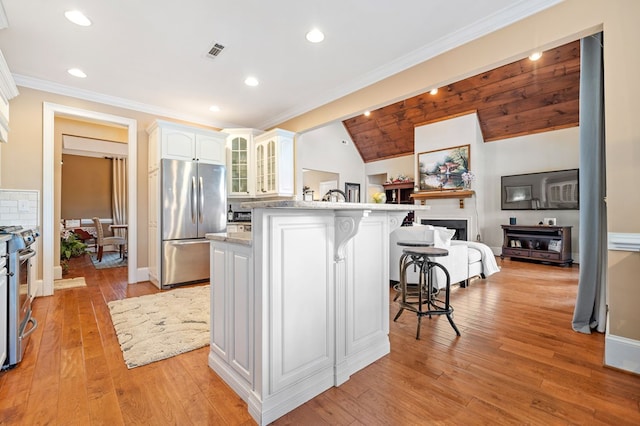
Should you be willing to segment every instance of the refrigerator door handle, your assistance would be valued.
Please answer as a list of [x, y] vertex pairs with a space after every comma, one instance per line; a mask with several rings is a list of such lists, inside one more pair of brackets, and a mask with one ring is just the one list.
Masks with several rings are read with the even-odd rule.
[[195, 218], [197, 206], [196, 185], [196, 182], [195, 177], [192, 177], [191, 194], [191, 217], [192, 223], [196, 224], [196, 216]]
[[201, 175], [199, 178], [199, 199], [198, 220], [201, 225], [203, 222], [204, 200], [204, 191], [203, 178]]
[[191, 245], [198, 244], [209, 244], [210, 242], [209, 240], [205, 239], [198, 239], [200, 240], [192, 241], [173, 241], [169, 242], [170, 245], [179, 246]]

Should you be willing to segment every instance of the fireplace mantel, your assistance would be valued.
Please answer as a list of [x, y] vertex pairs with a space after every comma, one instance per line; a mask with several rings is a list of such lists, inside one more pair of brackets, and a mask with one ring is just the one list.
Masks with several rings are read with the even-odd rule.
[[464, 208], [464, 199], [467, 198], [473, 197], [476, 191], [470, 190], [444, 190], [442, 191], [432, 191], [418, 192], [411, 194], [411, 198], [415, 200], [419, 200], [423, 206], [426, 200], [431, 199], [444, 199], [459, 198], [460, 208]]

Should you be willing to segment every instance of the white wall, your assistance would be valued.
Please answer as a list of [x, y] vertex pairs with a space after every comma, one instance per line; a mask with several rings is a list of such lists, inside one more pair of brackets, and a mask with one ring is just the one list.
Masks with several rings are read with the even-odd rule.
[[[473, 113], [451, 119], [429, 124], [415, 128], [414, 135], [415, 139], [414, 148], [416, 154], [464, 145], [470, 145], [469, 156], [469, 169], [476, 176], [471, 189], [475, 191], [475, 197], [464, 199], [464, 208], [460, 208], [459, 199], [451, 199], [431, 200], [427, 204], [431, 206], [431, 211], [426, 214], [416, 215], [416, 223], [422, 218], [444, 219], [453, 218], [467, 219], [469, 224], [468, 239], [474, 240], [478, 239], [478, 234], [484, 240], [483, 232], [484, 226], [485, 188], [481, 183], [484, 179], [486, 168], [484, 164], [484, 144], [477, 115]], [[414, 174], [418, 176], [418, 163], [416, 159]]]
[[516, 217], [518, 225], [537, 225], [544, 217], [556, 217], [558, 225], [572, 226], [572, 247], [574, 261], [578, 262], [579, 210], [519, 210], [515, 211], [501, 210], [500, 197], [500, 178], [504, 175], [518, 174], [577, 168], [579, 167], [579, 127], [566, 129], [513, 138], [499, 141], [485, 143], [483, 147], [485, 162], [482, 185], [484, 190], [485, 198], [483, 238], [498, 254], [502, 243], [502, 233], [500, 225], [509, 223], [509, 217]]
[[414, 155], [407, 156], [399, 157], [367, 163], [365, 165], [365, 172], [367, 176], [371, 175], [386, 174], [388, 179], [396, 178], [400, 175], [406, 176], [412, 179], [415, 177], [415, 172]]
[[365, 193], [367, 196], [367, 202], [373, 202], [373, 194], [384, 191], [382, 184], [386, 181], [394, 179], [401, 175], [408, 177], [415, 181], [414, 176], [414, 155], [399, 157], [372, 162], [365, 163], [365, 173], [367, 177], [367, 190]]
[[342, 122], [335, 123], [313, 130], [298, 135], [296, 145], [296, 193], [301, 199], [303, 181], [302, 174], [302, 169], [311, 169], [339, 174], [338, 189], [344, 190], [345, 182], [361, 184], [361, 191], [365, 186], [365, 172], [364, 163]]

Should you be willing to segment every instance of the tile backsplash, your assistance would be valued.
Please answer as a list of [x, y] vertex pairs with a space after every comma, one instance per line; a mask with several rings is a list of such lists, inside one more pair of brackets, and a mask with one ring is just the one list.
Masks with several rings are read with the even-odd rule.
[[20, 225], [26, 228], [31, 227], [39, 226], [39, 191], [33, 190], [22, 190], [0, 189], [0, 225]]

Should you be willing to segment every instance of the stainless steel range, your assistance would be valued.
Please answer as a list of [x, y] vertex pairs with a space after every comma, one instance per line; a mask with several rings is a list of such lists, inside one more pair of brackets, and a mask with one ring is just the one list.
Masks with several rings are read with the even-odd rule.
[[1, 369], [11, 368], [22, 360], [28, 341], [28, 337], [37, 327], [37, 321], [32, 316], [31, 304], [33, 299], [33, 291], [30, 270], [32, 266], [32, 259], [37, 255], [33, 245], [39, 235], [38, 229], [24, 229], [20, 226], [0, 226], [0, 233], [12, 236], [7, 244], [8, 305], [7, 332], [7, 359]]

